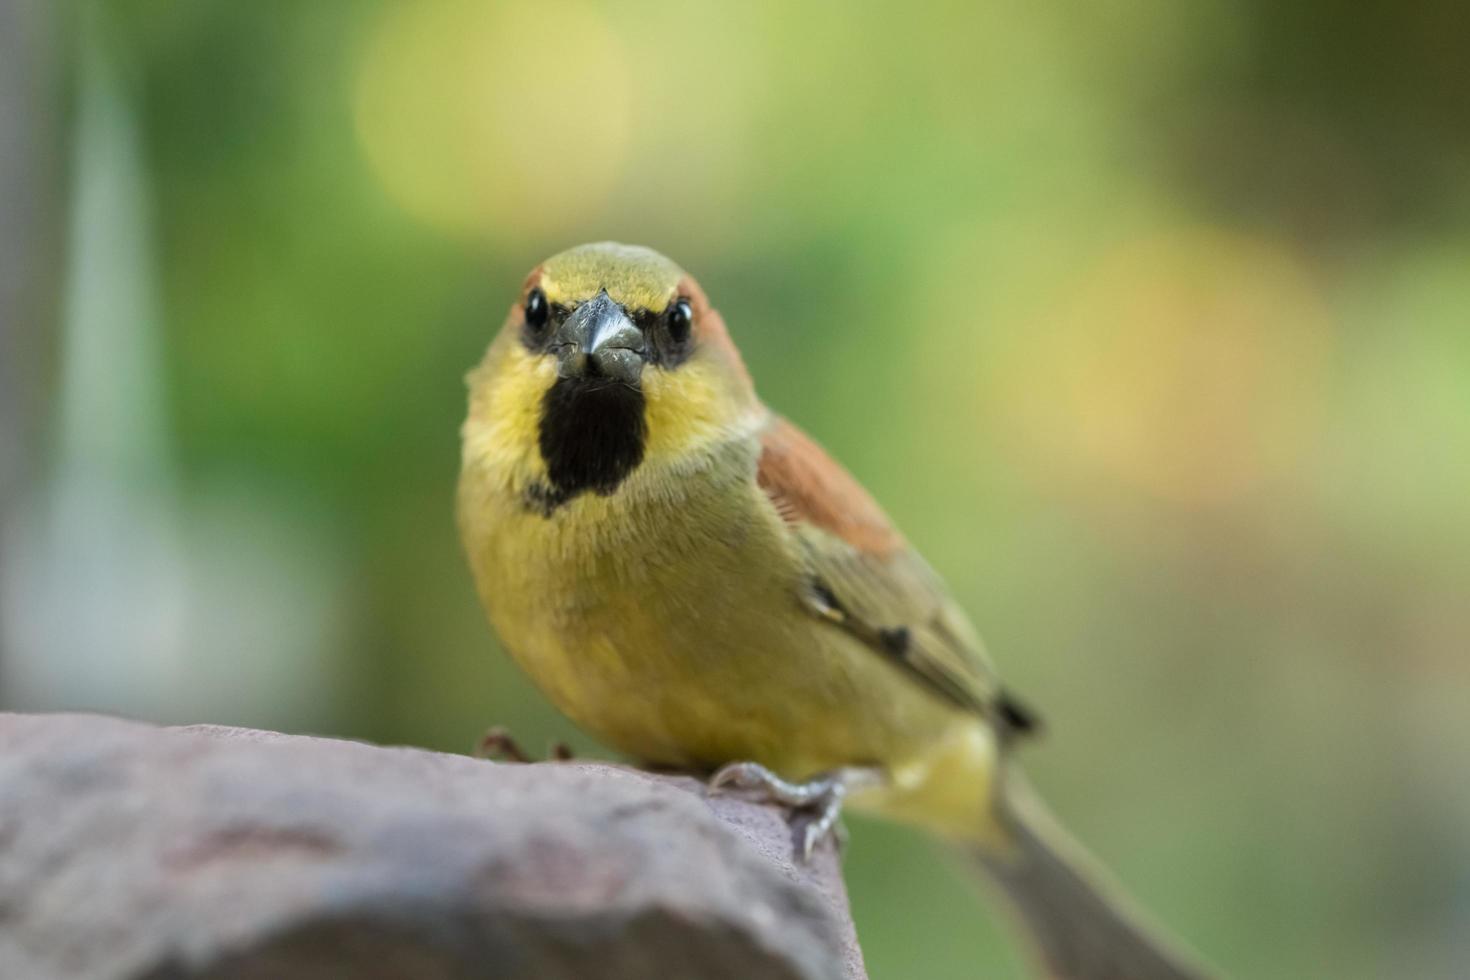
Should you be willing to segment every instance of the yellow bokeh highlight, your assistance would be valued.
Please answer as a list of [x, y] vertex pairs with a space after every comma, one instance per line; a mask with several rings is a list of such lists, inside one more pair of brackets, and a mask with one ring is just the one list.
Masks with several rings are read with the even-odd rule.
[[1007, 358], [1011, 369], [1000, 392], [1008, 421], [1027, 452], [1078, 479], [1116, 481], [1188, 506], [1225, 503], [1290, 473], [1312, 448], [1321, 421], [1332, 323], [1317, 286], [1287, 248], [1268, 239], [1184, 226], [1116, 244], [1069, 281], [1060, 284], [1057, 302], [1016, 338]]
[[571, 226], [605, 203], [625, 165], [631, 140], [632, 86], [627, 49], [596, 8], [578, 0], [485, 3], [437, 0], [387, 5], [371, 26], [356, 67], [353, 116], [365, 153], [390, 196], [415, 217], [443, 231], [514, 241]]

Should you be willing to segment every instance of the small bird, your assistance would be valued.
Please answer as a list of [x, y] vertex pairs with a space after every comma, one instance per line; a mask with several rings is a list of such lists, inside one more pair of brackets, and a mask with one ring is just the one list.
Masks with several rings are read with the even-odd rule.
[[1001, 684], [970, 622], [939, 579], [863, 488], [807, 435], [763, 405], [719, 314], [694, 280], [663, 255], [643, 247], [598, 242], [548, 258], [527, 277], [502, 329], [470, 375], [457, 504], [459, 527], [479, 595], [505, 648], [561, 711], [598, 739], [644, 764], [712, 775], [711, 790], [748, 790], [807, 814], [798, 848], [805, 856], [834, 831], [843, 803], [929, 830], [969, 849], [1010, 899], [1050, 975], [1081, 980], [1159, 980], [1205, 976], [1190, 956], [1159, 938], [1050, 818], [1013, 762], [1014, 747], [1039, 726], [1038, 717]]

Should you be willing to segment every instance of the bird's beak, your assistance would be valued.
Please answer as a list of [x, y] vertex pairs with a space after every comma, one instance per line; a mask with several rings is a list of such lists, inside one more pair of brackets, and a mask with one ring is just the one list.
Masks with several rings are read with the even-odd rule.
[[603, 290], [577, 308], [562, 324], [551, 347], [558, 359], [558, 375], [562, 378], [606, 378], [634, 386], [638, 385], [644, 363], [645, 342], [642, 333], [628, 317], [624, 309]]

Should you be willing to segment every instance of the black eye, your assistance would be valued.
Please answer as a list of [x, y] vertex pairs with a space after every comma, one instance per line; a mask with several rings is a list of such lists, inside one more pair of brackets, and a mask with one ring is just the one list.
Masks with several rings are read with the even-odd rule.
[[692, 309], [688, 300], [680, 297], [672, 306], [668, 315], [668, 331], [671, 339], [676, 343], [683, 343], [688, 340], [692, 326]]
[[529, 331], [536, 333], [545, 327], [549, 319], [549, 305], [544, 294], [540, 288], [534, 288], [527, 296], [524, 306], [524, 321]]

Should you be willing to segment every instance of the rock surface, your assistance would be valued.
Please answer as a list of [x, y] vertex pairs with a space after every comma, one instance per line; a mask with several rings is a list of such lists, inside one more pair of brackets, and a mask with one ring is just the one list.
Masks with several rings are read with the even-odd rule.
[[729, 797], [708, 798], [697, 781], [593, 763], [501, 764], [420, 750], [216, 727], [168, 729], [88, 715], [0, 715], [0, 977], [90, 980], [208, 978], [412, 978], [781, 980], [852, 980], [864, 977], [835, 853], [826, 846], [805, 866], [795, 862], [785, 812]]

